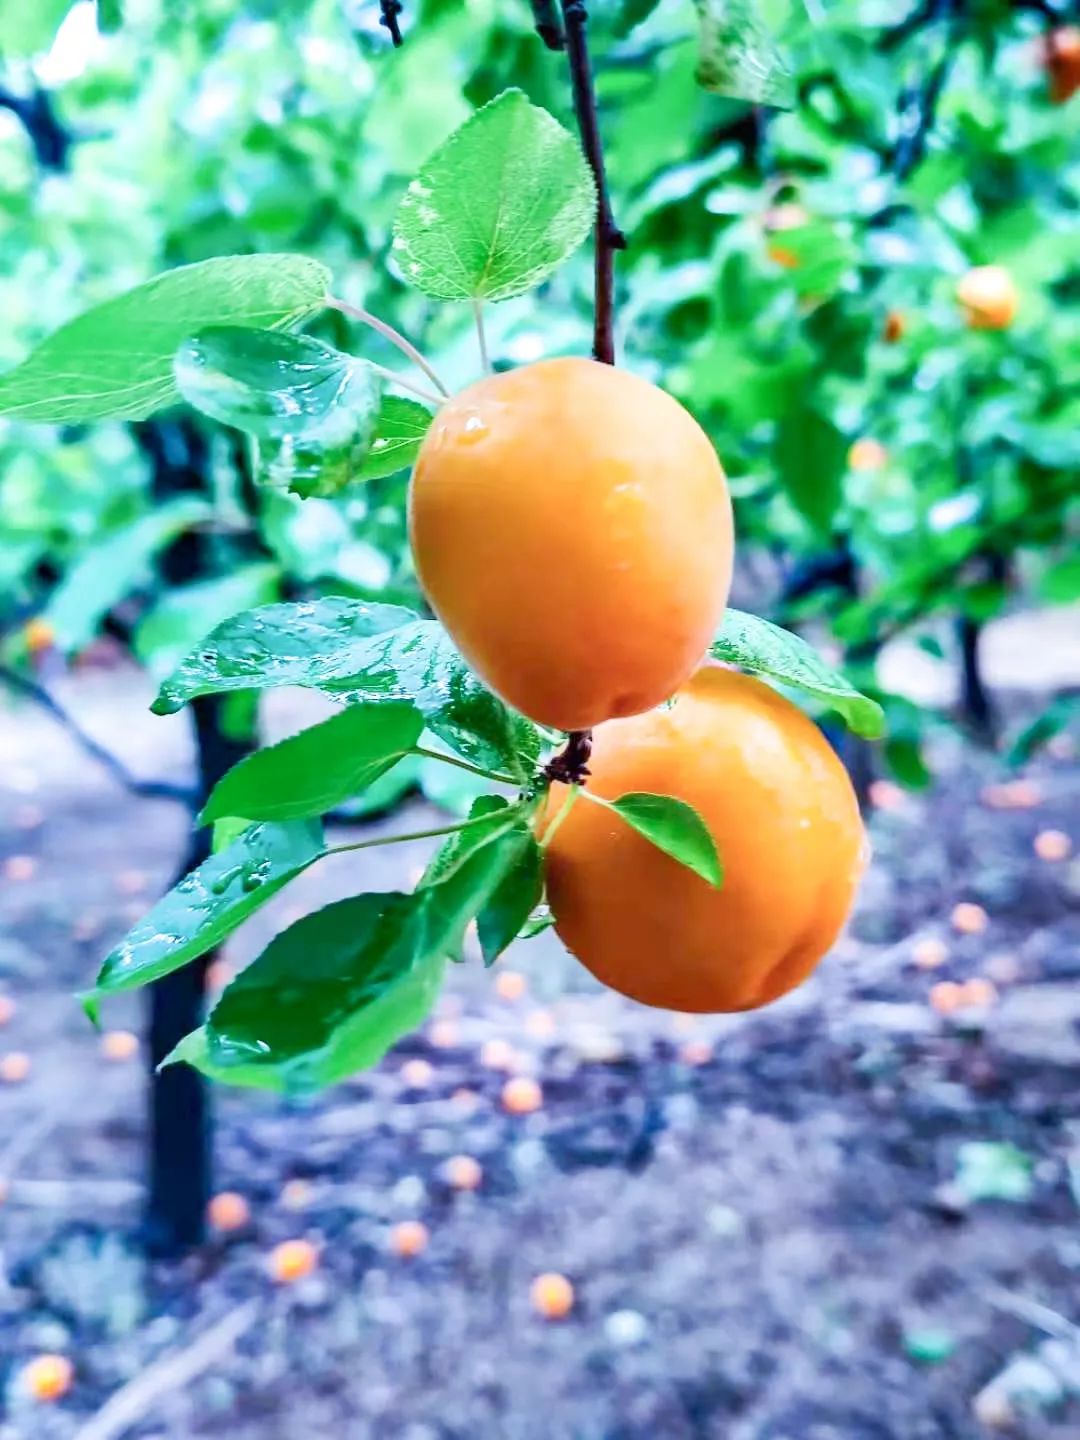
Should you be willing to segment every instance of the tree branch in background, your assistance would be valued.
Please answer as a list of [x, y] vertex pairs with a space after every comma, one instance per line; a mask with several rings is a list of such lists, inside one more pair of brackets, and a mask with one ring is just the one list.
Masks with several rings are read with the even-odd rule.
[[533, 12], [536, 31], [547, 47], [554, 51], [562, 51], [567, 47], [557, 7], [556, 0], [531, 0], [531, 7]]
[[404, 7], [401, 0], [380, 0], [380, 23], [388, 30], [394, 47], [399, 47], [404, 43], [399, 22], [399, 17]]
[[48, 94], [40, 89], [34, 89], [30, 95], [23, 97], [16, 95], [4, 87], [0, 87], [0, 109], [10, 110], [23, 126], [32, 144], [38, 164], [45, 170], [63, 171], [67, 167], [68, 153], [72, 137], [57, 117]]
[[109, 775], [131, 793], [141, 798], [170, 799], [192, 808], [196, 798], [193, 790], [173, 783], [140, 780], [111, 752], [81, 728], [79, 724], [45, 688], [7, 666], [0, 668], [0, 680], [10, 688], [45, 709], [91, 758], [98, 762]]
[[[937, 65], [928, 73], [922, 86], [907, 94], [901, 113], [903, 117], [914, 108], [914, 120], [907, 133], [900, 136], [892, 158], [891, 169], [898, 184], [902, 183], [918, 165], [923, 157], [935, 122], [938, 103], [956, 53], [950, 26]], [[954, 0], [936, 0], [929, 22], [949, 22], [952, 18]]]

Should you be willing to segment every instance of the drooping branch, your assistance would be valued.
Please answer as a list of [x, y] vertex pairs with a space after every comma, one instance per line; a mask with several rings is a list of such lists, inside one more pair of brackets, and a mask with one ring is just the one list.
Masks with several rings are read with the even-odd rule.
[[614, 364], [614, 252], [625, 248], [626, 240], [614, 219], [607, 182], [587, 34], [587, 12], [584, 0], [562, 0], [562, 4], [575, 110], [583, 149], [593, 174], [597, 192], [597, 215], [595, 237], [594, 354], [598, 361]]
[[400, 28], [399, 17], [404, 7], [401, 0], [380, 0], [380, 24], [388, 30], [394, 47], [400, 47], [403, 43], [403, 36]]

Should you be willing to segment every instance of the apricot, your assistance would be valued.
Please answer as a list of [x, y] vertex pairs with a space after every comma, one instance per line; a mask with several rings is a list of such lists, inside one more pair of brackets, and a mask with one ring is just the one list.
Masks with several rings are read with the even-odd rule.
[[534, 1310], [545, 1319], [556, 1320], [565, 1318], [573, 1308], [575, 1297], [573, 1285], [566, 1277], [556, 1272], [546, 1272], [535, 1277], [530, 1287], [530, 1299]]
[[988, 922], [987, 913], [983, 907], [973, 902], [961, 902], [954, 906], [951, 916], [951, 922], [957, 933], [973, 935], [981, 933], [987, 928]]
[[429, 1239], [429, 1231], [422, 1222], [415, 1220], [405, 1220], [394, 1225], [390, 1234], [390, 1247], [393, 1253], [402, 1258], [414, 1258], [423, 1252], [427, 1247]]
[[508, 1113], [521, 1115], [533, 1113], [541, 1107], [543, 1102], [543, 1093], [540, 1085], [533, 1077], [517, 1076], [506, 1081], [502, 1091], [502, 1105]]
[[[712, 834], [724, 867], [723, 885], [714, 887], [641, 836], [608, 809], [579, 796], [546, 847], [547, 888], [558, 932], [571, 951], [600, 981], [642, 1003], [692, 1013], [748, 1010], [766, 1004], [802, 982], [833, 943], [848, 915], [867, 856], [867, 844], [854, 791], [838, 759], [812, 720], [764, 682], [711, 663], [701, 668], [668, 705], [645, 716], [612, 722], [596, 730], [587, 789], [610, 801], [633, 791], [675, 796], [694, 807]], [[563, 786], [553, 786], [546, 813], [553, 816], [564, 802]]]
[[483, 1177], [482, 1167], [474, 1157], [462, 1154], [451, 1157], [446, 1163], [444, 1170], [447, 1183], [456, 1190], [470, 1191], [478, 1189]]
[[1068, 834], [1060, 830], [1048, 829], [1039, 832], [1033, 843], [1035, 854], [1041, 859], [1048, 862], [1056, 862], [1068, 858], [1072, 848], [1072, 841]]
[[1080, 87], [1080, 26], [1064, 26], [1054, 31], [1046, 39], [1046, 65], [1049, 76], [1051, 99], [1058, 104], [1064, 104]]
[[583, 358], [559, 358], [488, 377], [460, 392], [438, 412], [421, 447], [410, 486], [409, 524], [418, 578], [432, 606], [470, 666], [507, 702], [540, 724], [571, 731], [647, 710], [669, 697], [703, 657], [725, 608], [731, 577], [733, 538], [731, 506], [723, 470], [707, 436], [679, 402], [640, 377]]
[[25, 625], [23, 634], [28, 651], [33, 655], [39, 654], [51, 648], [55, 643], [56, 638], [54, 629], [50, 622], [41, 617], [33, 617]]
[[112, 1030], [104, 1033], [101, 1038], [100, 1046], [102, 1057], [111, 1063], [123, 1063], [135, 1059], [139, 1050], [139, 1039], [134, 1033], [124, 1030]]
[[37, 1356], [26, 1365], [21, 1374], [22, 1383], [27, 1393], [39, 1403], [53, 1403], [65, 1396], [70, 1389], [74, 1378], [74, 1367], [68, 1356], [46, 1353]]
[[291, 1284], [303, 1279], [312, 1274], [318, 1266], [319, 1252], [313, 1243], [304, 1239], [292, 1239], [279, 1244], [269, 1253], [268, 1266], [271, 1277], [277, 1284]]
[[902, 313], [893, 309], [887, 313], [882, 332], [882, 338], [888, 343], [898, 343], [903, 337], [906, 330], [906, 322]]
[[1007, 270], [997, 265], [973, 267], [961, 279], [957, 288], [957, 297], [967, 311], [968, 323], [973, 329], [1004, 330], [1012, 324], [1018, 309], [1018, 296], [1014, 281]]
[[231, 1233], [245, 1228], [251, 1221], [251, 1211], [247, 1199], [238, 1192], [223, 1191], [213, 1196], [209, 1202], [207, 1212], [209, 1223], [214, 1229], [223, 1233]]
[[862, 437], [853, 442], [848, 453], [848, 465], [852, 471], [869, 471], [883, 468], [888, 462], [888, 453], [882, 443], [871, 437]]

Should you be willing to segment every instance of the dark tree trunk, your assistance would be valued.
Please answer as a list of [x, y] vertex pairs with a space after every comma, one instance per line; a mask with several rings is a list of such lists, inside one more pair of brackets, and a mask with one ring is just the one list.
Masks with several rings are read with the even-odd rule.
[[[960, 686], [959, 709], [960, 719], [976, 740], [992, 746], [998, 737], [999, 719], [995, 705], [983, 674], [980, 653], [984, 624], [970, 615], [961, 615], [955, 624], [960, 654]], [[997, 553], [983, 556], [983, 566], [987, 583], [1005, 586], [1008, 580], [1008, 566], [1005, 558]]]
[[[159, 981], [150, 990], [150, 1134], [148, 1200], [144, 1234], [149, 1252], [159, 1256], [176, 1256], [198, 1244], [204, 1238], [206, 1205], [212, 1189], [211, 1120], [208, 1087], [197, 1071], [185, 1065], [157, 1068], [182, 1037], [199, 1026], [203, 1017], [206, 975], [213, 953]], [[190, 420], [165, 420], [135, 426], [139, 442], [153, 465], [155, 495], [160, 499], [187, 493], [206, 493], [206, 439]], [[191, 707], [197, 754], [197, 805], [199, 809], [218, 779], [251, 749], [251, 736], [226, 726], [225, 713], [230, 698], [207, 696], [196, 699]], [[206, 536], [188, 531], [163, 556], [162, 571], [174, 586], [201, 578], [209, 571]], [[210, 847], [210, 831], [193, 831], [181, 875], [206, 858]]]

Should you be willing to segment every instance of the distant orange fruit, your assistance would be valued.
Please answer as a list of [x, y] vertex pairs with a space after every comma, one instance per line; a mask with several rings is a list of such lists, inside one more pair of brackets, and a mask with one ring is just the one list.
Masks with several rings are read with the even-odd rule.
[[4, 862], [3, 871], [6, 878], [13, 882], [22, 883], [31, 880], [37, 872], [38, 862], [34, 856], [16, 854], [8, 857]]
[[25, 1081], [29, 1075], [32, 1067], [31, 1057], [23, 1052], [13, 1051], [0, 1058], [0, 1081], [10, 1084], [16, 1084]]
[[[770, 1003], [806, 979], [836, 939], [850, 910], [866, 859], [866, 839], [851, 781], [832, 748], [807, 715], [765, 683], [719, 665], [706, 665], [665, 706], [644, 716], [610, 722], [595, 731], [587, 790], [610, 801], [631, 792], [671, 795], [694, 807], [711, 833], [725, 870], [720, 889], [671, 858], [603, 807], [580, 796], [546, 847], [546, 876], [549, 900], [562, 941], [600, 981], [642, 1003], [692, 1013], [746, 1010]], [[546, 814], [554, 815], [564, 802], [565, 788], [553, 785]]]
[[1059, 830], [1050, 829], [1039, 832], [1035, 839], [1033, 845], [1034, 851], [1039, 858], [1048, 862], [1062, 861], [1068, 857], [1072, 849], [1072, 841], [1068, 834]]
[[680, 1059], [684, 1064], [695, 1067], [706, 1065], [713, 1057], [713, 1048], [711, 1044], [702, 1040], [687, 1040], [680, 1049]]
[[415, 1220], [406, 1220], [394, 1225], [390, 1233], [390, 1247], [393, 1253], [403, 1258], [413, 1258], [422, 1253], [427, 1247], [430, 1238], [428, 1228], [422, 1222]]
[[430, 1042], [434, 1047], [442, 1049], [455, 1047], [459, 1043], [460, 1037], [459, 1026], [455, 1020], [445, 1018], [434, 1021], [431, 1025], [429, 1033]]
[[475, 1111], [479, 1105], [479, 1098], [476, 1092], [466, 1087], [460, 1087], [455, 1089], [450, 1098], [455, 1108], [465, 1114], [469, 1114]]
[[501, 1070], [509, 1070], [513, 1068], [516, 1062], [517, 1058], [512, 1046], [506, 1040], [499, 1038], [494, 1038], [485, 1042], [481, 1048], [480, 1055], [480, 1063], [486, 1068]]
[[1020, 779], [984, 786], [980, 796], [983, 803], [992, 808], [1001, 809], [1015, 809], [1034, 808], [1042, 801], [1042, 794], [1038, 786], [1030, 780]]
[[726, 605], [733, 557], [732, 513], [724, 473], [710, 441], [695, 419], [672, 397], [639, 376], [584, 358], [557, 358], [486, 377], [457, 394], [438, 410], [421, 446], [410, 486], [409, 520], [414, 559], [422, 590], [467, 662], [492, 689], [532, 720], [563, 730], [583, 730], [612, 717], [639, 713], [665, 701], [705, 654]]
[[1018, 309], [1018, 296], [1015, 284], [1009, 272], [1001, 266], [987, 265], [971, 268], [961, 279], [957, 287], [957, 297], [968, 313], [968, 324], [973, 328], [993, 330], [1005, 330], [1012, 324]]
[[110, 1062], [125, 1062], [134, 1058], [139, 1052], [139, 1039], [134, 1033], [124, 1030], [107, 1031], [102, 1035], [100, 1045], [103, 1058]]
[[912, 959], [915, 965], [921, 969], [933, 969], [938, 968], [946, 962], [949, 954], [948, 948], [941, 939], [934, 937], [923, 937], [912, 948]]
[[313, 1187], [310, 1181], [301, 1177], [296, 1177], [287, 1181], [282, 1188], [280, 1199], [284, 1208], [293, 1211], [299, 1211], [305, 1209], [310, 1205], [313, 1195]]
[[425, 1089], [430, 1085], [434, 1077], [434, 1069], [430, 1062], [421, 1058], [414, 1058], [405, 1062], [401, 1069], [400, 1075], [405, 1086], [410, 1089]]
[[525, 995], [527, 988], [527, 982], [525, 976], [519, 972], [510, 970], [503, 970], [497, 975], [495, 981], [495, 991], [499, 998], [508, 1002], [514, 1002], [521, 999]]
[[16, 1006], [15, 1002], [11, 997], [4, 995], [0, 995], [0, 1026], [5, 1026], [10, 1022], [16, 1011]]
[[535, 1079], [527, 1076], [517, 1076], [508, 1080], [502, 1089], [502, 1105], [509, 1113], [521, 1115], [532, 1113], [540, 1108], [543, 1102], [543, 1095], [541, 1087]]
[[983, 907], [975, 903], [969, 902], [960, 902], [953, 909], [951, 919], [952, 926], [958, 933], [973, 935], [982, 933], [987, 928], [988, 922], [987, 913]]
[[998, 992], [994, 984], [989, 980], [982, 977], [975, 977], [962, 984], [962, 1004], [969, 1006], [984, 1008], [994, 1004], [998, 998]]
[[539, 1275], [534, 1279], [530, 1287], [530, 1298], [533, 1309], [545, 1319], [554, 1320], [564, 1319], [571, 1311], [575, 1300], [574, 1289], [570, 1281], [564, 1276], [556, 1272], [547, 1272]]
[[478, 1188], [482, 1180], [482, 1168], [476, 1159], [467, 1155], [457, 1155], [450, 1158], [445, 1164], [445, 1174], [447, 1181], [454, 1189], [471, 1191]]
[[889, 343], [895, 343], [902, 339], [906, 329], [906, 322], [901, 312], [892, 309], [887, 314], [882, 333], [883, 339]]
[[879, 441], [871, 437], [864, 437], [856, 440], [851, 446], [848, 453], [848, 465], [852, 471], [869, 471], [883, 468], [888, 463], [888, 452]]
[[271, 1251], [268, 1260], [268, 1267], [272, 1279], [278, 1284], [291, 1284], [305, 1278], [314, 1272], [319, 1263], [319, 1252], [315, 1245], [304, 1239], [295, 1239], [280, 1243]]
[[530, 1012], [526, 1018], [524, 1027], [527, 1034], [534, 1039], [547, 1039], [552, 1037], [557, 1030], [555, 1019], [550, 1011], [543, 1009], [538, 1009]]
[[210, 1199], [207, 1212], [209, 1222], [214, 1229], [224, 1233], [234, 1232], [243, 1229], [250, 1223], [251, 1213], [248, 1201], [241, 1193], [226, 1191], [217, 1194]]
[[1046, 64], [1049, 75], [1051, 99], [1056, 103], [1063, 104], [1080, 88], [1080, 26], [1063, 26], [1051, 32], [1046, 41]]
[[929, 993], [929, 1001], [932, 1008], [940, 1014], [945, 1015], [952, 1014], [964, 1005], [964, 988], [959, 984], [952, 981], [941, 981], [932, 986]]
[[59, 1354], [45, 1353], [37, 1356], [24, 1367], [20, 1377], [23, 1388], [32, 1398], [40, 1403], [53, 1403], [65, 1396], [71, 1388], [74, 1377], [74, 1366], [68, 1357]]
[[54, 645], [56, 638], [55, 630], [51, 623], [40, 617], [34, 617], [26, 623], [23, 632], [24, 641], [30, 654], [35, 655], [49, 649]]

